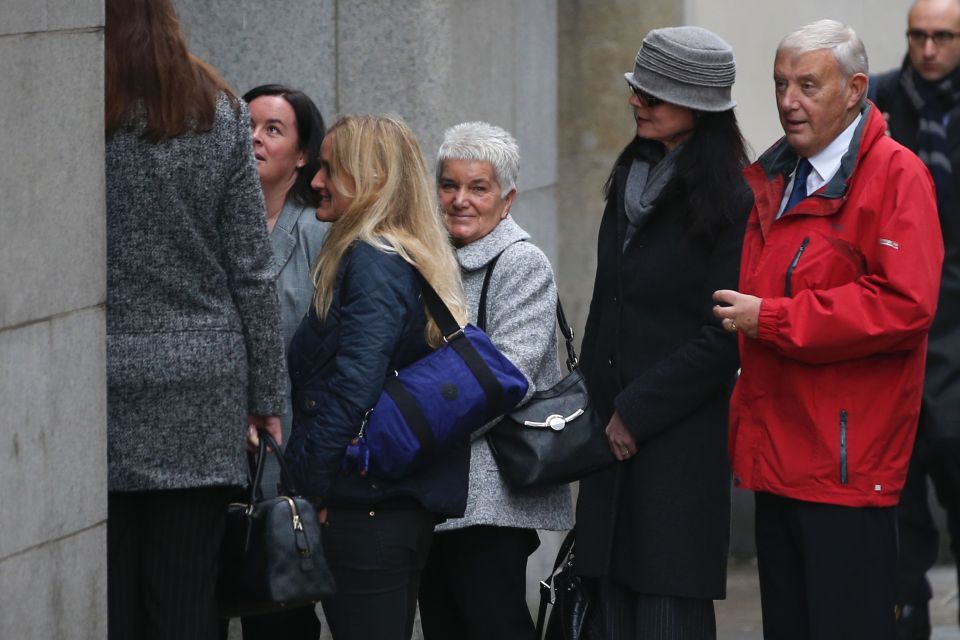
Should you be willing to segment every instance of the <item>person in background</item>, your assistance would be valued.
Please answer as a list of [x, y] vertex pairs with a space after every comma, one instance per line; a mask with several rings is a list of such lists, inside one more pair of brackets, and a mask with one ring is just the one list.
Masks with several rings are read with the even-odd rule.
[[261, 192], [251, 146], [248, 112], [213, 69], [190, 54], [170, 0], [107, 0], [105, 38], [106, 215], [107, 219], [108, 587], [108, 631], [110, 638], [155, 640], [212, 639], [219, 635], [215, 593], [218, 557], [228, 499], [246, 480], [245, 437], [254, 445], [258, 427], [281, 439], [279, 414], [284, 410], [282, 354], [278, 304]]
[[[471, 322], [477, 323], [481, 293], [487, 271], [491, 271], [486, 302], [484, 329], [498, 349], [523, 372], [529, 383], [528, 395], [551, 387], [560, 379], [555, 325], [557, 296], [552, 267], [544, 253], [529, 240], [530, 236], [508, 215], [516, 196], [516, 182], [519, 169], [519, 149], [513, 137], [502, 128], [482, 122], [467, 122], [447, 129], [437, 157], [437, 194], [445, 223], [455, 246]], [[472, 434], [468, 508], [463, 518], [451, 519], [437, 527], [420, 587], [420, 616], [425, 640], [506, 638], [535, 640], [535, 630], [526, 601], [526, 569], [528, 556], [540, 545], [536, 529], [563, 530], [573, 526], [570, 488], [566, 485], [516, 492], [509, 489], [502, 478], [485, 437], [486, 428]]]
[[902, 66], [871, 79], [870, 96], [887, 119], [888, 131], [893, 138], [919, 155], [933, 176], [945, 252], [937, 312], [930, 330], [920, 421], [906, 481], [897, 510], [900, 562], [898, 572], [898, 640], [925, 640], [930, 637], [929, 601], [933, 594], [925, 576], [938, 556], [938, 533], [930, 511], [927, 494], [927, 476], [932, 479], [939, 502], [946, 510], [950, 543], [955, 559], [960, 559], [960, 217], [960, 33], [960, 0], [917, 0], [908, 13], [907, 54]]
[[322, 144], [320, 169], [312, 181], [320, 199], [316, 217], [333, 223], [312, 273], [316, 289], [310, 310], [291, 340], [288, 357], [293, 393], [293, 428], [285, 454], [299, 489], [317, 503], [324, 526], [324, 550], [336, 582], [337, 593], [322, 604], [335, 640], [409, 640], [412, 634], [419, 581], [438, 518], [462, 516], [466, 505], [469, 452], [467, 440], [396, 482], [344, 469], [346, 448], [357, 435], [367, 411], [376, 403], [388, 374], [419, 359], [444, 342], [438, 325], [424, 310], [417, 273], [430, 283], [461, 325], [465, 315], [462, 290], [452, 247], [442, 224], [418, 142], [405, 122], [393, 116], [344, 116], [330, 128]]
[[[314, 292], [310, 269], [321, 247], [329, 223], [317, 221], [316, 214], [319, 197], [309, 184], [319, 167], [319, 151], [325, 132], [322, 116], [312, 100], [302, 92], [278, 84], [268, 84], [253, 88], [241, 97], [248, 104], [254, 154], [266, 205], [266, 220], [274, 257], [274, 268], [278, 270], [276, 285], [280, 303], [280, 319], [285, 348], [308, 308]], [[244, 640], [269, 640], [277, 636], [290, 640], [316, 640], [320, 633], [320, 625], [313, 606], [286, 610], [273, 614], [246, 617], [242, 619]], [[262, 483], [266, 496], [276, 495], [280, 479], [279, 466], [273, 456], [268, 456]], [[283, 438], [288, 439], [291, 426], [291, 413], [288, 409], [281, 417]]]
[[896, 506], [905, 480], [919, 413], [928, 333], [936, 307], [943, 253], [932, 180], [918, 157], [887, 136], [883, 115], [866, 99], [868, 63], [864, 45], [853, 29], [831, 19], [810, 23], [785, 37], [777, 48], [773, 71], [776, 102], [785, 136], [744, 172], [757, 202], [748, 219], [738, 291], [717, 291], [715, 312], [730, 332], [739, 332], [742, 368], [731, 402], [730, 451], [736, 486], [755, 491], [757, 547], [764, 634], [766, 638], [825, 640], [892, 640], [895, 636], [897, 551]]
[[616, 160], [605, 186], [606, 205], [599, 229], [596, 278], [583, 340], [581, 365], [594, 405], [607, 416], [606, 434], [618, 464], [581, 481], [576, 516], [575, 572], [587, 578], [598, 604], [588, 626], [590, 640], [705, 640], [717, 637], [713, 600], [725, 598], [730, 516], [730, 477], [725, 445], [729, 390], [737, 369], [737, 343], [711, 314], [713, 290], [736, 284], [740, 250], [751, 199], [741, 173], [748, 159], [730, 95], [736, 69], [732, 48], [716, 34], [694, 26], [651, 30], [643, 40], [633, 71], [625, 74], [635, 134]]

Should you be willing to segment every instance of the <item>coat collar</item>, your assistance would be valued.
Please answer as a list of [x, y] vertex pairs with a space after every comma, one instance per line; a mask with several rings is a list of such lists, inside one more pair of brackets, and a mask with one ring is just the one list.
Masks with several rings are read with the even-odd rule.
[[285, 203], [270, 235], [270, 240], [274, 255], [275, 264], [277, 273], [286, 265], [293, 253], [297, 243], [296, 228], [300, 217], [309, 207], [297, 204], [288, 198]]
[[502, 220], [485, 236], [456, 250], [457, 259], [462, 269], [468, 271], [476, 270], [485, 266], [495, 257], [501, 253], [511, 244], [529, 239], [529, 234], [525, 231], [513, 220], [510, 215]]

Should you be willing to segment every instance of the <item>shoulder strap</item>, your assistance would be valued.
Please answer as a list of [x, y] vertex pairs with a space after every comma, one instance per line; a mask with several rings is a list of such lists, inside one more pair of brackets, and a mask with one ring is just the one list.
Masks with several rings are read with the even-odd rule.
[[[558, 294], [556, 309], [556, 316], [560, 331], [565, 341], [567, 356], [566, 364], [568, 371], [573, 371], [578, 365], [578, 359], [574, 345], [574, 332], [568, 323]], [[494, 257], [487, 265], [478, 306], [477, 327], [486, 332], [487, 307], [487, 295], [494, 267], [501, 256], [503, 251]]]
[[478, 313], [476, 326], [486, 333], [487, 297], [489, 286], [492, 276], [493, 270], [502, 253], [496, 255], [487, 265], [478, 306]]

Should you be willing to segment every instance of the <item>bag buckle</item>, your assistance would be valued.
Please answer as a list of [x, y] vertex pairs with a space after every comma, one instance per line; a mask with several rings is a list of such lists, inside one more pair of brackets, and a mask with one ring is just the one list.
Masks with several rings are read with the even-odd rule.
[[458, 330], [448, 335], [443, 337], [443, 341], [448, 344], [453, 340], [459, 337], [464, 335], [464, 328], [459, 328]]
[[524, 426], [536, 428], [547, 428], [558, 432], [563, 430], [568, 423], [584, 414], [584, 409], [579, 409], [569, 416], [565, 417], [558, 414], [554, 414], [547, 417], [544, 422], [528, 421], [524, 421]]

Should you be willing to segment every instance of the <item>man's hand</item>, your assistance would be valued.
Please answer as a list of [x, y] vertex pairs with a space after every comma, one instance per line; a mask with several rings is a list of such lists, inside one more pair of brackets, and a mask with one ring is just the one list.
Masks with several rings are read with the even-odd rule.
[[713, 309], [714, 316], [721, 319], [723, 328], [728, 331], [734, 332], [738, 331], [751, 338], [756, 338], [758, 331], [758, 319], [762, 299], [755, 296], [744, 294], [730, 290], [718, 290], [713, 295], [713, 300], [718, 303]]
[[281, 424], [279, 416], [263, 416], [248, 414], [247, 448], [250, 452], [257, 452], [259, 445], [258, 429], [265, 429], [270, 436], [271, 435], [278, 445], [282, 444], [282, 435]]
[[612, 452], [618, 461], [624, 461], [635, 455], [638, 449], [634, 439], [619, 415], [619, 413], [615, 411], [605, 430], [609, 445]]

